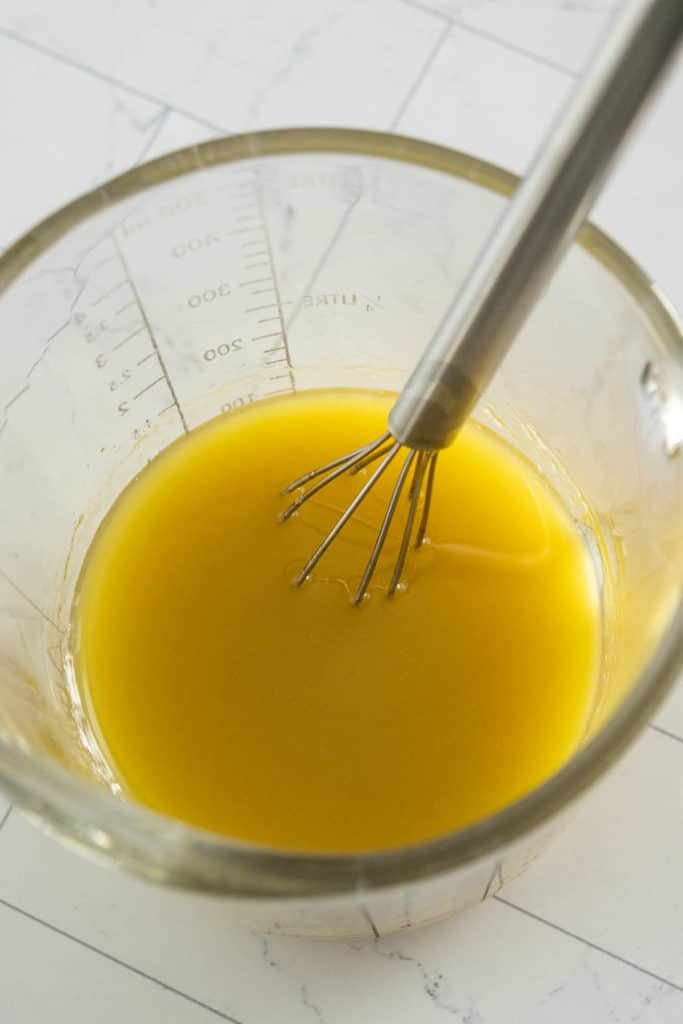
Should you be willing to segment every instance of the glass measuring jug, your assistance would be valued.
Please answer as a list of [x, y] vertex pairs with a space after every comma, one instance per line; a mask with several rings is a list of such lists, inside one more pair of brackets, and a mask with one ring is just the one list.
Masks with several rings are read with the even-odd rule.
[[304, 857], [219, 838], [152, 813], [117, 796], [82, 711], [67, 656], [70, 606], [82, 560], [99, 522], [123, 486], [164, 446], [214, 415], [271, 395], [320, 386], [399, 388], [505, 204], [515, 179], [480, 161], [424, 143], [371, 133], [305, 129], [230, 138], [181, 151], [134, 170], [57, 213], [12, 247], [0, 262], [0, 782], [18, 804], [61, 836], [149, 878], [245, 899], [266, 924], [318, 934], [373, 934], [430, 920], [480, 899], [524, 866], [563, 810], [635, 735], [671, 682], [681, 658], [680, 592], [683, 558], [680, 442], [683, 430], [681, 332], [643, 275], [607, 238], [589, 227], [561, 267], [477, 415], [535, 460], [580, 522], [602, 573], [604, 647], [600, 701], [583, 749], [547, 783], [511, 807], [454, 835], [387, 854]]

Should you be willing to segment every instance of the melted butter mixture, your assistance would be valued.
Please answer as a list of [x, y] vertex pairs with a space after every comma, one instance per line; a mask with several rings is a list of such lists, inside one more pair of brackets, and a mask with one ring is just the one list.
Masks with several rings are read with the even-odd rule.
[[407, 505], [405, 494], [370, 592], [360, 608], [349, 603], [375, 539], [395, 475], [388, 473], [320, 563], [312, 580], [297, 590], [289, 583], [370, 472], [340, 479], [285, 524], [277, 520], [286, 503], [280, 489], [302, 473], [383, 433], [392, 396], [332, 389], [269, 400], [216, 419], [168, 448], [123, 492], [98, 531], [82, 573], [74, 614], [74, 654], [78, 679], [94, 730], [125, 793], [159, 811], [225, 835], [301, 851], [357, 851], [393, 847], [441, 835], [499, 810], [551, 775], [573, 753], [588, 723], [598, 672], [600, 621], [597, 582], [584, 542], [566, 510], [532, 466], [485, 428], [470, 423], [439, 460], [426, 544], [408, 559], [405, 591], [385, 598]]

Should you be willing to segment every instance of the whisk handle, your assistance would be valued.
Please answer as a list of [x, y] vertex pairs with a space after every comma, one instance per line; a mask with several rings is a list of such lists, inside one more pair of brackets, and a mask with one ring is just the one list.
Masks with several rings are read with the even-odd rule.
[[577, 85], [456, 298], [450, 306], [430, 344], [413, 371], [389, 415], [391, 434], [406, 446], [433, 451], [449, 445], [504, 358], [514, 338], [591, 207], [618, 147], [674, 53], [683, 33], [683, 0], [628, 0], [608, 30], [586, 72]]

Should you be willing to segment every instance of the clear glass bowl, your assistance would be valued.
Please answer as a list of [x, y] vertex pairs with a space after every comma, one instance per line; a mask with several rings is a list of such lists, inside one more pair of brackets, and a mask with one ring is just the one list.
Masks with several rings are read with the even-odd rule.
[[633, 739], [671, 684], [681, 664], [683, 548], [681, 437], [683, 429], [682, 335], [671, 313], [644, 274], [602, 232], [587, 226], [529, 321], [477, 414], [533, 458], [570, 505], [594, 552], [603, 583], [604, 659], [600, 700], [584, 745], [554, 777], [511, 807], [458, 832], [418, 846], [367, 855], [303, 856], [231, 841], [163, 817], [111, 794], [68, 667], [70, 605], [82, 560], [98, 523], [124, 484], [176, 436], [224, 410], [295, 388], [354, 386], [398, 389], [506, 203], [516, 178], [475, 158], [411, 139], [354, 130], [296, 129], [227, 138], [186, 149], [132, 170], [62, 209], [19, 240], [0, 260], [0, 782], [18, 806], [70, 843], [154, 881], [230, 896], [262, 925], [326, 936], [381, 933], [431, 920], [479, 900], [523, 868], [567, 809]]

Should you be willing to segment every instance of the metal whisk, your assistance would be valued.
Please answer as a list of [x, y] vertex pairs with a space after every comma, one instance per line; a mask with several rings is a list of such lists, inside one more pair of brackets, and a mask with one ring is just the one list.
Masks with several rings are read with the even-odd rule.
[[[446, 313], [436, 333], [390, 411], [387, 432], [375, 440], [301, 476], [286, 488], [285, 494], [304, 488], [281, 516], [286, 520], [308, 500], [344, 473], [354, 473], [378, 461], [378, 465], [296, 577], [295, 584], [301, 585], [402, 449], [407, 449], [372, 551], [352, 603], [360, 603], [369, 586], [407, 480], [411, 476], [408, 507], [400, 547], [387, 593], [391, 596], [399, 586], [411, 540], [418, 548], [425, 538], [439, 450], [449, 446], [499, 366], [524, 320], [590, 209], [617, 150], [642, 105], [672, 57], [683, 34], [683, 0], [631, 0], [625, 3], [542, 147], [464, 285]], [[421, 498], [422, 508], [413, 538]]]

